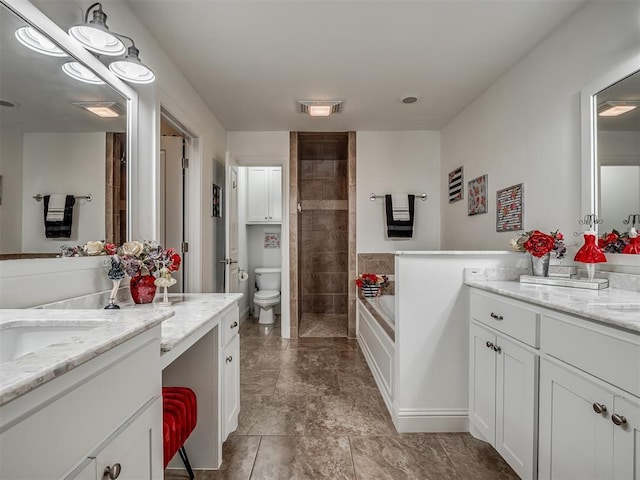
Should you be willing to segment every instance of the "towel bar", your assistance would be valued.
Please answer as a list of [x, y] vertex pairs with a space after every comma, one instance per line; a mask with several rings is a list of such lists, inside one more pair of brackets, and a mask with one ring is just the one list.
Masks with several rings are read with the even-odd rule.
[[[80, 199], [84, 198], [85, 199], [89, 202], [91, 202], [93, 198], [93, 194], [87, 194], [85, 195], [76, 195], [75, 198], [79, 198]], [[40, 193], [35, 195], [31, 198], [33, 198], [38, 202], [42, 201], [44, 197], [44, 195], [40, 194]]]
[[[386, 195], [377, 195], [373, 193], [371, 193], [369, 197], [370, 201], [374, 201], [378, 198], [382, 198]], [[426, 193], [421, 193], [423, 194], [415, 194], [416, 199], [417, 198], [419, 198], [423, 201], [426, 201], [428, 197]]]

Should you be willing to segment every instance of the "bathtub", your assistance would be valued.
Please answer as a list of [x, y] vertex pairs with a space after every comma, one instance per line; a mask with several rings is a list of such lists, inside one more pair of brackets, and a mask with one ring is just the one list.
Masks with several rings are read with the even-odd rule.
[[392, 329], [390, 330], [395, 331], [395, 295], [382, 295], [372, 298], [365, 298], [373, 308], [387, 324]]

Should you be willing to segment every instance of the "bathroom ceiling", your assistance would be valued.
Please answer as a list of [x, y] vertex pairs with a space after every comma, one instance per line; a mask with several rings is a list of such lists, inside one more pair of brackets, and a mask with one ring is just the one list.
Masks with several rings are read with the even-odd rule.
[[[378, 0], [253, 0], [127, 0], [133, 10], [203, 98], [228, 131], [269, 130], [391, 130], [440, 129], [523, 56], [578, 9], [584, 0]], [[296, 101], [309, 100], [344, 100], [343, 112], [328, 118], [310, 118], [296, 111]], [[419, 96], [420, 102], [410, 105], [401, 104], [397, 98], [408, 94]]]

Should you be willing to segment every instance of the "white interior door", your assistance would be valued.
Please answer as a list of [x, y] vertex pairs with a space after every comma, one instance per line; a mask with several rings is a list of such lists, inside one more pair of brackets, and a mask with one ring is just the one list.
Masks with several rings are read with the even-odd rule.
[[[183, 138], [176, 136], [161, 136], [161, 162], [164, 154], [164, 159], [161, 177], [162, 203], [161, 210], [162, 214], [161, 223], [161, 243], [164, 248], [174, 248], [180, 252], [182, 242], [186, 241], [184, 237], [184, 173], [182, 161], [183, 155]], [[186, 259], [184, 259], [182, 268], [172, 276], [178, 281], [171, 289], [171, 293], [183, 292], [184, 284], [183, 280], [186, 268]], [[186, 255], [181, 252], [182, 257]]]
[[236, 163], [227, 151], [225, 161], [225, 172], [226, 178], [225, 187], [225, 257], [224, 261], [225, 273], [225, 293], [230, 293], [239, 292], [238, 267], [238, 168]]

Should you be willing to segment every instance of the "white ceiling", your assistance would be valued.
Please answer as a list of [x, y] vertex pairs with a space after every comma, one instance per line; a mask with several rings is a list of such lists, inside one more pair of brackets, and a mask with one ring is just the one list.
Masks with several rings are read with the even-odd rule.
[[[232, 131], [273, 130], [325, 131], [332, 130], [395, 130], [440, 129], [495, 81], [504, 72], [579, 8], [584, 0], [431, 0], [415, 1], [387, 0], [261, 0], [128, 0], [135, 13], [181, 70], [225, 127]], [[345, 100], [343, 112], [328, 118], [311, 118], [296, 112], [296, 100], [321, 100], [336, 99]], [[403, 106], [397, 99], [404, 94], [418, 95], [421, 100], [416, 104]]]

